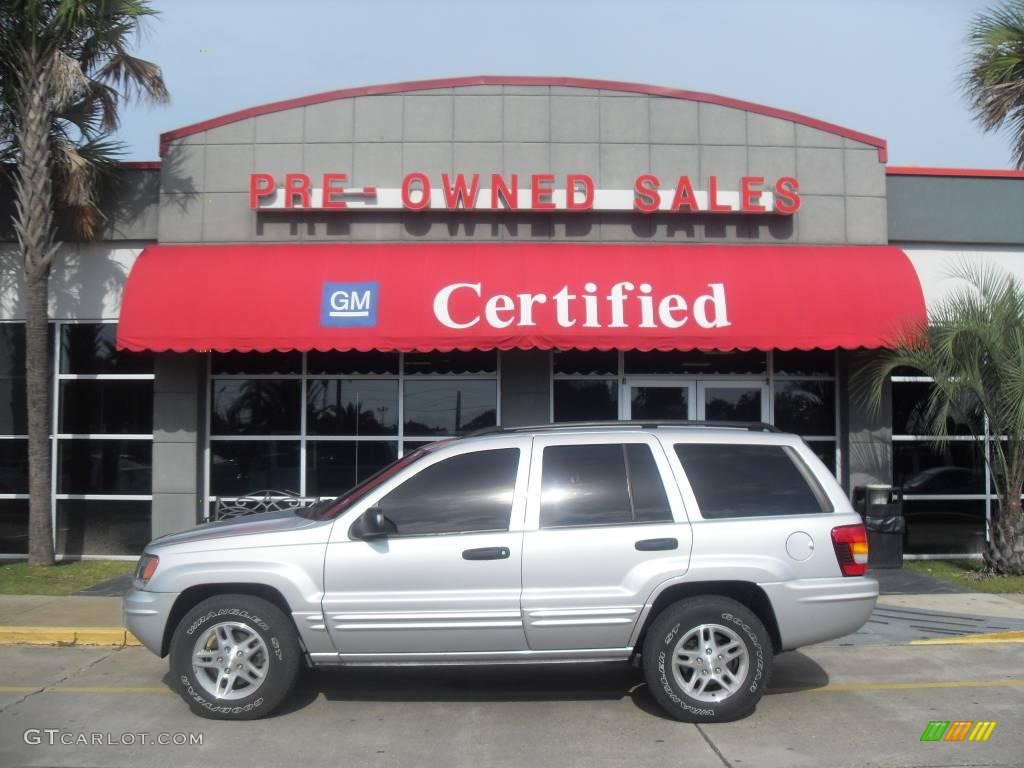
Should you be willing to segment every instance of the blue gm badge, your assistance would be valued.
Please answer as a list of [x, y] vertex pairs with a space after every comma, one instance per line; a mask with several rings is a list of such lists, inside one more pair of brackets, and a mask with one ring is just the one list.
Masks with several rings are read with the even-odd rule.
[[363, 283], [325, 283], [323, 287], [321, 309], [321, 327], [373, 327], [377, 324], [378, 282], [365, 282]]

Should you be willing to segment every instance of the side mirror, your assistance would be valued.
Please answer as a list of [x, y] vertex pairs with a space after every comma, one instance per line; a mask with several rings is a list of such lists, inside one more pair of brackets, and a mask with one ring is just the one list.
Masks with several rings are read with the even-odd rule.
[[352, 525], [349, 530], [349, 535], [351, 539], [371, 540], [387, 537], [386, 518], [379, 507], [373, 507], [364, 512]]

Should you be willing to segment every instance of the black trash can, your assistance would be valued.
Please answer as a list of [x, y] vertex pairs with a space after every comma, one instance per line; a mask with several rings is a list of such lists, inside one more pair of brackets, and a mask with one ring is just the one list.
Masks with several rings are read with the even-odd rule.
[[899, 489], [886, 485], [855, 486], [853, 497], [853, 505], [863, 518], [868, 537], [869, 553], [869, 568], [883, 569], [888, 568], [901, 568], [903, 564], [903, 543], [905, 527], [902, 499]]

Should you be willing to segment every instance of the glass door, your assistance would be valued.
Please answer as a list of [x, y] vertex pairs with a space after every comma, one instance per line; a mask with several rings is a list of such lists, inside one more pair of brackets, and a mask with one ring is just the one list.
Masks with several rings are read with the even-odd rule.
[[696, 382], [690, 381], [656, 379], [652, 380], [633, 379], [625, 381], [622, 418], [629, 420], [651, 420], [655, 421], [674, 420], [694, 420], [697, 416]]
[[699, 419], [713, 421], [768, 422], [768, 386], [761, 382], [745, 381], [704, 381], [697, 384], [697, 411]]

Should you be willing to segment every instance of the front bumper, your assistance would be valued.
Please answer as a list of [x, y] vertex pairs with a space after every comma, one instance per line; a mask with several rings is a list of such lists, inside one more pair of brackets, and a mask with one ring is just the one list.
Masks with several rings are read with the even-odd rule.
[[836, 578], [807, 579], [761, 584], [771, 602], [780, 632], [782, 649], [788, 650], [841, 637], [856, 632], [868, 619], [875, 606], [879, 592], [878, 581], [865, 577], [840, 577]]
[[166, 625], [178, 593], [163, 593], [132, 589], [123, 597], [122, 612], [124, 625], [147, 649], [160, 656], [164, 655], [162, 646]]

